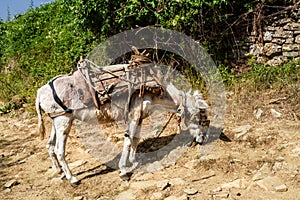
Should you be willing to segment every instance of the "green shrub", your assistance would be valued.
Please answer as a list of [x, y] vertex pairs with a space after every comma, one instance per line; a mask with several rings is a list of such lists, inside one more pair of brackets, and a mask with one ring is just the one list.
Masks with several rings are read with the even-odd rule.
[[[134, 0], [117, 0], [113, 1], [105, 0], [58, 0], [35, 9], [30, 9], [23, 15], [16, 16], [15, 19], [5, 22], [0, 21], [0, 100], [8, 102], [14, 95], [18, 95], [25, 99], [27, 103], [33, 104], [37, 88], [56, 75], [69, 73], [74, 68], [80, 56], [84, 56], [100, 42], [113, 35], [129, 29], [151, 25], [160, 26], [184, 33], [199, 42], [210, 54], [217, 63], [224, 63], [220, 70], [226, 84], [230, 85], [237, 84], [236, 80], [250, 76], [258, 89], [263, 83], [267, 86], [277, 81], [284, 83], [288, 80], [292, 81], [291, 77], [298, 78], [290, 73], [300, 68], [295, 66], [271, 68], [256, 66], [252, 66], [250, 72], [246, 75], [239, 75], [235, 78], [236, 74], [227, 65], [226, 61], [232, 59], [231, 51], [235, 53], [237, 36], [242, 37], [247, 31], [248, 25], [243, 23], [253, 18], [253, 9], [256, 2], [245, 0], [235, 2], [228, 0], [205, 0], [201, 1], [195, 0], [171, 0], [167, 1], [159, 0], [140, 1]], [[263, 3], [287, 5], [293, 1], [267, 1]], [[187, 73], [190, 79], [197, 84], [201, 84], [199, 77], [191, 77], [192, 71]]]

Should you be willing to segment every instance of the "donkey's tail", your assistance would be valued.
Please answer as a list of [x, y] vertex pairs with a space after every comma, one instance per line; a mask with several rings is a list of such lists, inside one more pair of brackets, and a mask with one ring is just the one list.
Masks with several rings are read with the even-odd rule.
[[40, 93], [39, 89], [37, 93], [36, 104], [36, 109], [38, 116], [38, 133], [40, 137], [41, 140], [43, 140], [45, 135], [45, 129], [44, 122], [42, 117], [42, 113], [40, 105]]

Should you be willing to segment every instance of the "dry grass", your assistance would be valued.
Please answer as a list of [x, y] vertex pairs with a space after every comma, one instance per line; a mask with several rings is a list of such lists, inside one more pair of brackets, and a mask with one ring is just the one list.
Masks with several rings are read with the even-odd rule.
[[260, 66], [253, 66], [247, 71], [240, 74], [223, 73], [223, 78], [226, 85], [228, 105], [227, 110], [229, 118], [230, 117], [236, 121], [240, 121], [252, 119], [255, 120], [254, 111], [260, 108], [265, 112], [262, 114], [270, 116], [270, 109], [272, 108], [280, 112], [283, 118], [293, 120], [300, 120], [300, 107], [299, 103], [300, 99], [300, 60], [299, 63], [292, 62], [283, 66], [272, 67]]

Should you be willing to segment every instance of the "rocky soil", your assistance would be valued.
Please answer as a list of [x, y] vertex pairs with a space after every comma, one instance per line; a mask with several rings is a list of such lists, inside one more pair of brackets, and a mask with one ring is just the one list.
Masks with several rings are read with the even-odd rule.
[[[169, 152], [174, 154], [178, 151], [182, 153], [178, 159], [173, 162], [165, 162], [170, 153], [156, 161], [148, 164], [135, 171], [129, 181], [124, 181], [118, 177], [119, 171], [98, 160], [82, 142], [80, 134], [76, 128], [72, 129], [67, 146], [67, 159], [73, 172], [81, 181], [77, 187], [71, 186], [68, 181], [60, 179], [57, 175], [53, 175], [51, 164], [47, 151], [45, 147], [47, 140], [40, 141], [36, 133], [37, 119], [22, 110], [0, 117], [0, 188], [0, 199], [72, 199], [76, 200], [99, 199], [116, 199], [120, 200], [139, 199], [164, 199], [168, 200], [175, 199], [206, 199], [210, 200], [229, 199], [300, 199], [300, 124], [298, 116], [294, 109], [286, 104], [286, 100], [280, 97], [276, 99], [264, 98], [259, 100], [261, 107], [239, 101], [229, 95], [228, 106], [224, 130], [225, 135], [230, 138], [231, 142], [219, 140], [208, 146], [181, 147]], [[118, 145], [122, 145], [121, 134], [115, 131], [114, 127], [106, 127], [106, 132], [111, 133], [107, 136]], [[47, 118], [47, 134], [49, 135], [51, 124]], [[170, 127], [164, 134], [171, 133], [173, 125], [171, 121]]]

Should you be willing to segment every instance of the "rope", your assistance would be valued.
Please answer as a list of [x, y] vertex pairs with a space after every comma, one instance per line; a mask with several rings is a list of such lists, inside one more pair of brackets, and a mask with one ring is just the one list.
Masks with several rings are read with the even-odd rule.
[[[172, 118], [175, 114], [176, 113], [172, 113], [167, 122], [166, 123], [158, 133], [155, 137], [156, 140], [158, 137], [160, 137], [160, 136], [170, 122]], [[153, 140], [150, 145], [151, 148], [155, 142], [155, 140]]]
[[172, 113], [165, 125], [163, 127], [156, 136], [157, 139], [165, 129], [170, 122], [172, 118], [175, 114], [176, 113]]

